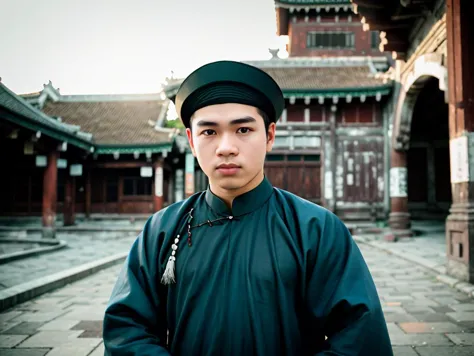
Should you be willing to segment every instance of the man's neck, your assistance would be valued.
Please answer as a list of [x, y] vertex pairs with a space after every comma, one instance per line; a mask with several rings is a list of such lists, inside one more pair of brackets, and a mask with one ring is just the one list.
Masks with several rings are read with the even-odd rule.
[[232, 204], [235, 198], [248, 192], [254, 189], [263, 181], [264, 177], [264, 173], [263, 168], [257, 175], [244, 186], [240, 188], [231, 190], [224, 189], [217, 187], [210, 183], [210, 188], [214, 195], [218, 197], [226, 204], [228, 208], [232, 209]]

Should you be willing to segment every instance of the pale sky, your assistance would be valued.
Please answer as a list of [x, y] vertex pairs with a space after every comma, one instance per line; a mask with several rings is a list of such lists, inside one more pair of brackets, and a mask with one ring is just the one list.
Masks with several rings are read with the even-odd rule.
[[197, 67], [207, 62], [222, 59], [245, 60], [270, 59], [268, 48], [284, 47], [284, 40], [276, 37], [276, 20], [273, 0], [43, 0], [0, 0], [0, 76], [4, 84], [18, 94], [39, 91], [50, 79], [56, 88], [60, 88], [61, 94], [102, 94], [158, 92], [164, 79], [173, 70], [176, 78], [184, 76]]

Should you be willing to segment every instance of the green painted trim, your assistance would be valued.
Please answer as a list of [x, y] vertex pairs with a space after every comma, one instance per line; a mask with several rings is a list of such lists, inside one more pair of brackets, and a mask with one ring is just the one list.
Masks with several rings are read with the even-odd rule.
[[98, 154], [112, 154], [116, 152], [126, 154], [133, 154], [134, 152], [145, 153], [145, 152], [158, 153], [171, 150], [173, 146], [173, 142], [168, 143], [164, 143], [152, 145], [126, 145], [128, 146], [122, 145], [98, 145], [95, 152]]
[[44, 125], [40, 122], [27, 118], [20, 114], [12, 114], [10, 110], [3, 108], [9, 112], [3, 112], [2, 117], [9, 121], [13, 123], [24, 127], [33, 131], [39, 131], [46, 135], [59, 141], [66, 142], [73, 145], [86, 150], [93, 152], [94, 147], [93, 143], [79, 138], [73, 135], [64, 132], [60, 132], [46, 125]]
[[307, 97], [305, 96], [314, 97], [334, 97], [332, 96], [344, 97], [348, 95], [357, 96], [359, 95], [374, 96], [378, 93], [382, 95], [387, 95], [391, 93], [392, 86], [383, 86], [385, 87], [363, 88], [358, 89], [356, 88], [326, 89], [314, 89], [316, 90], [308, 89], [282, 89], [285, 98], [288, 98], [292, 96], [298, 98]]

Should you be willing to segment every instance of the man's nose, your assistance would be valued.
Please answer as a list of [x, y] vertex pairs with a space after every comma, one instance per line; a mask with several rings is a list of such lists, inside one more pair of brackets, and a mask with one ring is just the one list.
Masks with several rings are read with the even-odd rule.
[[235, 141], [235, 137], [229, 134], [223, 134], [220, 139], [219, 142], [216, 152], [217, 155], [222, 156], [237, 155], [238, 153], [238, 148]]

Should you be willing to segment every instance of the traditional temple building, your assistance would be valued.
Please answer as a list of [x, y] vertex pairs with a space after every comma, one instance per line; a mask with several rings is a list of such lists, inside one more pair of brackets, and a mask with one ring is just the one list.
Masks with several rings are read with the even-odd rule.
[[0, 215], [43, 215], [43, 226], [53, 231], [57, 213], [61, 214], [65, 225], [74, 224], [75, 214], [144, 214], [148, 215], [195, 192], [195, 184], [206, 184], [194, 179], [194, 161], [189, 151], [186, 138], [176, 130], [163, 127], [169, 102], [159, 94], [137, 95], [63, 95], [49, 83], [41, 92], [19, 96], [0, 83], [0, 146], [5, 153], [0, 159], [3, 167], [10, 167], [2, 176], [6, 183], [1, 185]]
[[[277, 50], [270, 50], [272, 58], [268, 60], [244, 62], [261, 68], [273, 77], [282, 89], [285, 97], [286, 107], [277, 125], [277, 135], [273, 151], [267, 157], [265, 172], [273, 184], [326, 207], [335, 212], [344, 219], [384, 219], [389, 210], [389, 198], [385, 183], [388, 179], [388, 140], [389, 110], [384, 109], [394, 83], [383, 74], [390, 68], [390, 58], [379, 50], [379, 32], [366, 33], [349, 1], [308, 1], [286, 0], [276, 2], [277, 35], [289, 37], [288, 49], [289, 57], [285, 59], [279, 58]], [[172, 101], [179, 83], [173, 82], [165, 90]]]
[[447, 271], [452, 275], [467, 281], [474, 282], [474, 84], [474, 30], [467, 0], [387, 0], [382, 4], [377, 0], [352, 0], [354, 10], [360, 15], [365, 31], [381, 31], [381, 48], [385, 51], [390, 51], [395, 62], [394, 70], [389, 73], [394, 82], [394, 91], [386, 105], [391, 109], [390, 132], [390, 225], [395, 236], [406, 236], [411, 234], [411, 220], [427, 212], [432, 216], [446, 218]]

